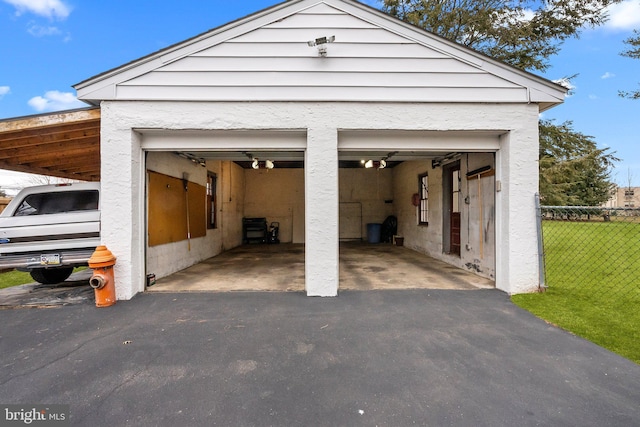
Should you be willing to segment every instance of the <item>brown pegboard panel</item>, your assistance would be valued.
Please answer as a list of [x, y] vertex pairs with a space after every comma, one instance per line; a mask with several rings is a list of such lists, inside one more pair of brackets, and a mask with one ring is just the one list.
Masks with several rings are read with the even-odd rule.
[[192, 239], [206, 236], [206, 187], [188, 181], [187, 191], [185, 191], [183, 180], [148, 170], [148, 230], [149, 246], [153, 246], [185, 240], [188, 238], [187, 225], [187, 195], [189, 210], [189, 226]]

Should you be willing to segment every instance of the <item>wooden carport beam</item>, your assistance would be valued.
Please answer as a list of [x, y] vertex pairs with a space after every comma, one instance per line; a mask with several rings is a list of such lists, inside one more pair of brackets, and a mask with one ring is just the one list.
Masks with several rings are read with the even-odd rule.
[[39, 174], [64, 178], [91, 181], [98, 181], [100, 177], [100, 110], [97, 106], [83, 109], [10, 119], [0, 120], [0, 169]]

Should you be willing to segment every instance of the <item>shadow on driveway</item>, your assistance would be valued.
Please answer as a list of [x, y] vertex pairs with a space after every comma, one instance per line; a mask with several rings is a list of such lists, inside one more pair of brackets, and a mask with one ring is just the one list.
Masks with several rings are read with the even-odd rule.
[[540, 425], [621, 426], [640, 425], [640, 366], [546, 323], [513, 305], [506, 294], [495, 290], [460, 291], [444, 290], [345, 291], [337, 298], [309, 298], [300, 293], [145, 293], [102, 310], [85, 303], [45, 310], [0, 310], [0, 351], [3, 359], [0, 374], [0, 404], [70, 403], [71, 424], [99, 426], [126, 425], [219, 425], [223, 426], [264, 425], [316, 425], [365, 426], [446, 425], [465, 426]]

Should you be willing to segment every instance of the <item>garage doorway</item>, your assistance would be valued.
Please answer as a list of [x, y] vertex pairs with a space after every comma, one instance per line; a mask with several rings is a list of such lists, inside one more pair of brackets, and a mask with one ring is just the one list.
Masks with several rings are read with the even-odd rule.
[[[267, 247], [267, 237], [271, 236], [272, 228], [278, 231], [274, 239], [284, 245], [298, 245], [303, 254], [304, 240], [304, 151], [283, 150], [209, 151], [201, 149], [186, 151], [149, 151], [146, 155], [147, 202], [146, 207], [146, 276], [156, 281], [196, 265], [200, 268], [207, 265], [206, 261], [246, 244]], [[265, 223], [263, 238], [247, 241], [244, 226], [248, 221], [258, 219]], [[216, 282], [209, 283], [209, 290], [217, 290]], [[167, 197], [171, 192], [175, 193], [173, 198]], [[159, 176], [163, 181], [159, 184]]]
[[461, 239], [461, 207], [462, 203], [461, 196], [461, 186], [462, 182], [460, 168], [460, 161], [459, 160], [450, 164], [443, 166], [443, 243], [443, 251], [448, 254], [460, 257], [461, 253], [460, 247]]
[[[491, 152], [444, 152], [433, 149], [421, 151], [342, 150], [339, 156], [342, 165], [349, 165], [340, 169], [340, 231], [341, 243], [349, 240], [346, 230], [358, 227], [361, 235], [359, 240], [356, 233], [353, 240], [366, 244], [370, 244], [369, 225], [376, 224], [383, 226], [389, 218], [397, 222], [396, 237], [381, 234], [380, 241], [373, 244], [390, 245], [402, 240], [404, 247], [430, 257], [428, 263], [432, 259], [446, 262], [461, 271], [468, 271], [490, 280], [495, 280], [495, 154]], [[345, 273], [343, 266], [345, 245], [340, 244], [341, 278]], [[367, 168], [370, 159], [374, 159], [373, 167]], [[357, 264], [351, 263], [351, 267], [358, 269]], [[381, 160], [385, 160], [384, 167], [380, 167]], [[380, 260], [381, 265], [387, 265], [386, 261]]]

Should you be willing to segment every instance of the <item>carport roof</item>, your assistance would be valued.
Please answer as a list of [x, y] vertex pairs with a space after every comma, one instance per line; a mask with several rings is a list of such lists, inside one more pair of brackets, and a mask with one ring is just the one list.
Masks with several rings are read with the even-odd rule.
[[101, 114], [99, 106], [80, 109], [0, 120], [0, 169], [88, 181], [100, 181], [100, 122]]

